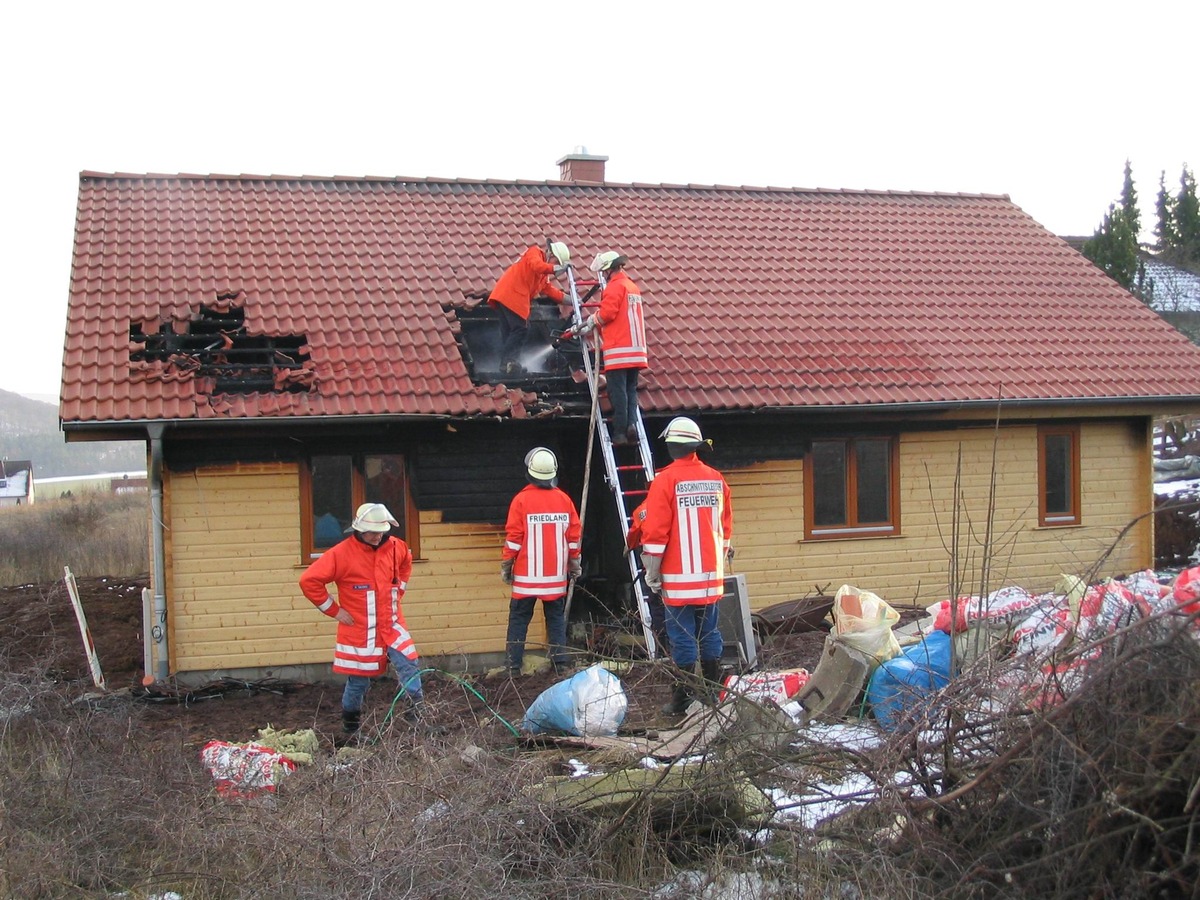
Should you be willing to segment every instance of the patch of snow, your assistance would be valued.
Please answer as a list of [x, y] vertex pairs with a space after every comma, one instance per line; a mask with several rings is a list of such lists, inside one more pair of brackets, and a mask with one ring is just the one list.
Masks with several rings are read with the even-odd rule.
[[777, 897], [793, 896], [792, 887], [785, 891], [785, 886], [776, 880], [766, 878], [758, 872], [722, 872], [714, 878], [705, 873], [690, 870], [682, 872], [671, 882], [661, 886], [650, 895], [655, 900], [770, 900]]
[[1156, 496], [1164, 496], [1184, 492], [1200, 492], [1200, 479], [1194, 478], [1163, 482], [1156, 482], [1154, 485], [1154, 492]]
[[807, 828], [814, 828], [821, 823], [842, 813], [849, 808], [863, 805], [877, 798], [878, 788], [876, 782], [864, 774], [851, 772], [840, 782], [811, 784], [803, 795], [796, 795], [777, 788], [765, 788], [764, 792], [772, 801], [775, 807], [775, 819], [779, 821], [796, 822]]
[[[797, 742], [808, 742], [850, 750], [861, 751], [878, 747], [882, 741], [882, 734], [873, 724], [845, 722], [825, 723], [813, 722], [801, 729]], [[802, 720], [803, 710], [799, 702], [791, 702], [782, 710], [799, 724]]]
[[413, 820], [414, 825], [419, 829], [447, 815], [451, 810], [450, 804], [444, 800], [440, 799], [415, 816]]

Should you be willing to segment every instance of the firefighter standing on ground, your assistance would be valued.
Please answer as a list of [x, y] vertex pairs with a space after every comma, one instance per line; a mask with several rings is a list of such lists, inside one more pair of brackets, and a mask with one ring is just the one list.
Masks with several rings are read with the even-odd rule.
[[538, 600], [542, 602], [552, 663], [557, 671], [569, 667], [570, 661], [566, 646], [565, 596], [569, 580], [581, 575], [580, 549], [581, 525], [575, 504], [568, 495], [557, 487], [557, 459], [551, 450], [538, 446], [527, 454], [524, 461], [528, 483], [511, 501], [506, 524], [506, 536], [501, 565], [501, 578], [512, 587], [507, 633], [506, 660], [510, 675], [519, 675], [522, 667], [526, 634]]
[[[420, 718], [423, 700], [418, 651], [405, 623], [401, 603], [412, 569], [412, 555], [406, 543], [388, 532], [398, 523], [382, 503], [366, 503], [359, 506], [350, 527], [352, 534], [326, 551], [306, 569], [299, 581], [302, 592], [320, 611], [338, 622], [332, 671], [348, 675], [342, 699], [343, 730], [351, 734], [359, 729], [363, 700], [373, 680], [385, 674], [389, 660], [395, 669], [400, 686], [410, 701], [404, 717], [412, 722]], [[330, 595], [327, 586], [332, 583], [337, 586], [337, 600]]]
[[624, 271], [628, 259], [613, 250], [597, 254], [590, 266], [593, 271], [606, 276], [607, 281], [599, 309], [588, 318], [579, 331], [583, 335], [596, 328], [600, 329], [606, 390], [612, 409], [612, 444], [622, 446], [637, 443], [638, 383], [640, 372], [648, 367], [648, 355], [641, 290]]
[[718, 471], [699, 460], [696, 452], [704, 441], [696, 423], [687, 417], [675, 417], [662, 433], [673, 461], [656, 474], [645, 501], [646, 515], [641, 527], [642, 557], [647, 585], [662, 595], [672, 660], [680, 671], [671, 701], [661, 710], [668, 715], [682, 715], [693, 697], [694, 669], [698, 658], [707, 692], [716, 688], [724, 645], [719, 628], [719, 601], [724, 592], [724, 573], [731, 556], [732, 514], [730, 488]]
[[528, 333], [528, 323], [533, 297], [545, 296], [556, 302], [564, 300], [564, 293], [550, 282], [550, 276], [563, 274], [570, 259], [568, 248], [563, 242], [551, 242], [544, 250], [537, 246], [530, 246], [518, 260], [507, 268], [488, 295], [488, 305], [497, 309], [500, 315], [502, 344], [499, 370], [506, 375], [518, 375], [525, 372], [519, 358]]

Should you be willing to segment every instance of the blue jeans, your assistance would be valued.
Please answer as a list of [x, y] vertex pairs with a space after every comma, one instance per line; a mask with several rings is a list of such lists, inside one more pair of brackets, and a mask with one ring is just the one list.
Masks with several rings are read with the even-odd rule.
[[672, 659], [679, 668], [689, 670], [694, 666], [698, 658], [703, 661], [721, 660], [723, 650], [723, 640], [718, 627], [719, 617], [718, 603], [701, 605], [665, 605], [665, 618]]
[[607, 393], [612, 409], [612, 436], [624, 440], [627, 427], [637, 422], [638, 399], [637, 392], [640, 369], [633, 368], [605, 371]]
[[[399, 651], [389, 647], [387, 651], [387, 656], [395, 670], [400, 688], [415, 702], [421, 701], [423, 697], [419, 666], [417, 662], [411, 660]], [[361, 710], [364, 699], [372, 683], [378, 676], [348, 675], [342, 698], [343, 711], [354, 712]]]
[[[524, 648], [528, 627], [533, 617], [537, 598], [511, 598], [510, 603], [506, 648], [507, 664], [510, 669], [519, 669], [523, 662]], [[541, 601], [545, 619], [551, 660], [556, 667], [568, 665], [570, 660], [566, 647], [566, 625], [564, 596]]]

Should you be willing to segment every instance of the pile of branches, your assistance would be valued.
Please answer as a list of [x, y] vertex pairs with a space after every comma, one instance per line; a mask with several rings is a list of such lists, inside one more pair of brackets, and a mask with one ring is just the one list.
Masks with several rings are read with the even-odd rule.
[[893, 738], [875, 763], [880, 785], [890, 785], [891, 798], [874, 807], [870, 831], [855, 830], [858, 847], [886, 832], [885, 853], [893, 873], [900, 871], [928, 897], [1200, 897], [1200, 647], [1193, 623], [1177, 614], [1140, 619], [1098, 643], [1070, 648], [1048, 662], [1061, 670], [1087, 659], [1082, 680], [1039, 695], [1042, 703], [1015, 709], [993, 705], [997, 663], [979, 666], [952, 682], [932, 719]]

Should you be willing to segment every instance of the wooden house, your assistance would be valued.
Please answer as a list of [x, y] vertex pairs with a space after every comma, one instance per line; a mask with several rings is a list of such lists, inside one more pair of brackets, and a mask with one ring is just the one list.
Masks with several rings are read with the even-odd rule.
[[[479, 299], [526, 246], [566, 241], [579, 269], [599, 250], [622, 251], [646, 299], [652, 368], [643, 376], [641, 407], [652, 436], [676, 413], [697, 419], [733, 489], [736, 560], [755, 608], [849, 582], [899, 605], [935, 603], [950, 592], [1013, 583], [1048, 590], [1062, 572], [1122, 573], [1152, 565], [1151, 419], [1200, 410], [1200, 350], [1003, 196], [606, 182], [603, 157], [561, 159], [560, 180], [548, 182], [81, 173], [60, 412], [67, 440], [144, 440], [149, 461], [154, 618], [168, 625], [153, 673], [162, 678], [328, 669], [334, 625], [299, 594], [298, 574], [345, 527], [357, 502], [380, 499], [398, 516], [416, 559], [404, 610], [424, 657], [453, 665], [488, 662], [503, 649], [508, 595], [498, 573], [505, 509], [523, 483], [522, 458], [539, 443], [559, 453], [563, 488], [582, 498], [590, 400], [565, 354], [547, 349], [564, 313], [548, 300], [533, 310], [530, 374], [506, 383], [497, 370], [495, 317]], [[578, 616], [620, 619], [629, 581], [611, 536], [620, 530], [597, 465], [592, 465]]]

